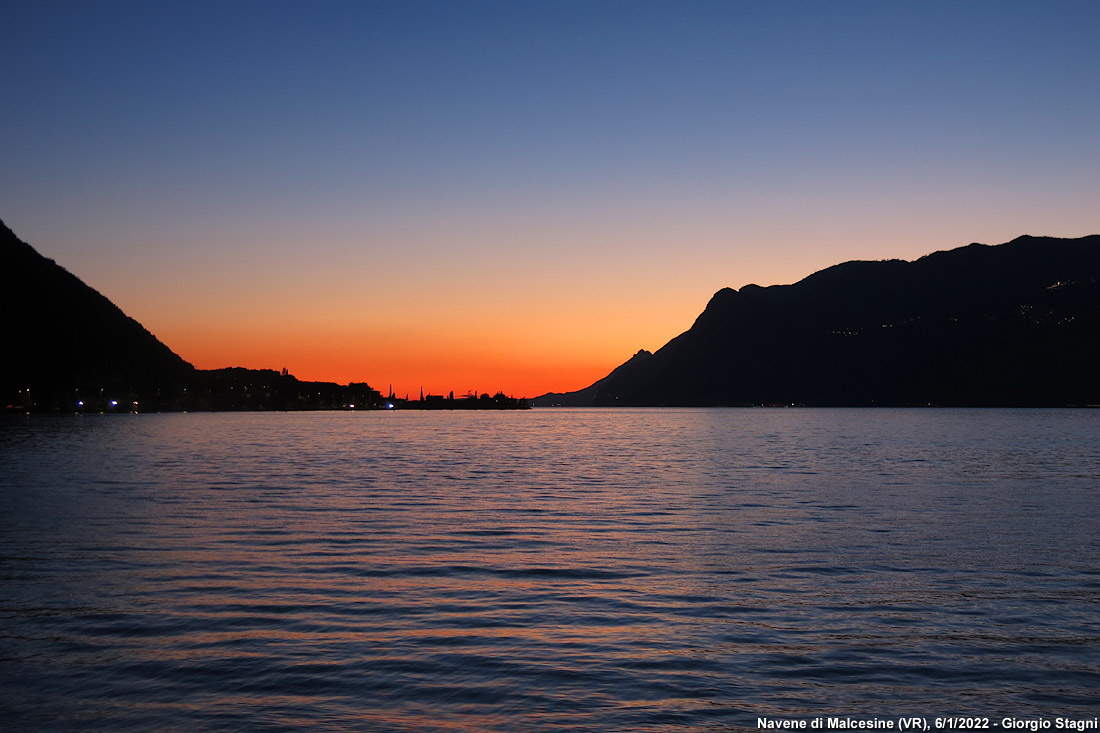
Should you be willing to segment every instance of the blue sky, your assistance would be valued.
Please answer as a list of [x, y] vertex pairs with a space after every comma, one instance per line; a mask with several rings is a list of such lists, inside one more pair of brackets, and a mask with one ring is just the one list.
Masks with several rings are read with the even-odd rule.
[[[310, 378], [426, 381], [443, 392], [446, 370], [485, 389], [516, 384], [515, 391], [580, 388], [641, 348], [655, 349], [684, 329], [719, 287], [790, 282], [843, 259], [912, 258], [973, 241], [998, 243], [1023, 233], [1078, 236], [1099, 231], [1100, 191], [1100, 2], [224, 2], [1, 2], [5, 42], [0, 48], [0, 217], [23, 238], [88, 281], [198, 366], [290, 366]], [[478, 351], [452, 336], [474, 324], [509, 336]], [[331, 345], [343, 336], [359, 344], [354, 354]]]

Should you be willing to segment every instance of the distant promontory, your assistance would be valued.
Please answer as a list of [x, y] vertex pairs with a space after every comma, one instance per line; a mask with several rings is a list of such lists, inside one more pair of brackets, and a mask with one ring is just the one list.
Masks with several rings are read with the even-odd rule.
[[341, 384], [299, 380], [285, 370], [232, 368], [213, 370], [197, 370], [101, 294], [49, 258], [43, 257], [0, 221], [0, 270], [4, 281], [0, 293], [0, 311], [3, 317], [3, 346], [0, 350], [0, 412], [127, 412], [207, 410], [416, 409], [523, 409], [528, 402], [499, 393], [461, 396], [421, 395], [418, 400], [383, 394], [366, 383]]
[[914, 261], [856, 261], [835, 265], [791, 285], [719, 290], [690, 329], [653, 353], [642, 350], [603, 379], [580, 391], [536, 397], [535, 406], [745, 406], [768, 405], [843, 406], [1081, 406], [1100, 405], [1100, 234], [1073, 239], [1027, 236], [996, 246], [976, 244], [931, 254]]

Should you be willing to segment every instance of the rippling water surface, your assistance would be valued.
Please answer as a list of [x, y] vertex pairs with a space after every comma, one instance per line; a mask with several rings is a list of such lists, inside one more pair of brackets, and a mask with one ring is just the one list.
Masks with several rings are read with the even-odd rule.
[[24, 729], [339, 729], [408, 731], [539, 730], [720, 730], [755, 726], [757, 716], [1044, 715], [1095, 716], [1100, 692], [1100, 411], [878, 410], [535, 410], [503, 413], [296, 413], [27, 417], [0, 421], [0, 726]]

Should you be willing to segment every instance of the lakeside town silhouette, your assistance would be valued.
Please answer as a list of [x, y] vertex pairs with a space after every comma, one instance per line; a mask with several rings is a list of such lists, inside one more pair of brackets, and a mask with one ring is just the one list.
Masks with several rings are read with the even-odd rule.
[[531, 398], [488, 393], [396, 395], [357, 381], [347, 384], [299, 380], [286, 369], [196, 369], [105, 297], [50, 259], [43, 257], [0, 222], [0, 268], [8, 277], [0, 295], [9, 354], [0, 364], [0, 412], [110, 412], [260, 410], [510, 410], [541, 406], [1094, 406], [1100, 399], [1100, 234], [1073, 239], [1025, 236], [997, 246], [974, 244], [931, 254], [911, 262], [901, 260], [845, 262], [813, 274], [794, 284], [719, 290], [691, 328], [655, 352], [643, 350], [586, 389]]

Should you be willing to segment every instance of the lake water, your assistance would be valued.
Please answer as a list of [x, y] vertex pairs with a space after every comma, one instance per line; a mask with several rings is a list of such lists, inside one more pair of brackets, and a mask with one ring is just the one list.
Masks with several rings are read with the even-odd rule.
[[756, 726], [758, 717], [957, 715], [1093, 718], [1100, 702], [1100, 410], [560, 410], [513, 412], [272, 413], [22, 417], [0, 420], [0, 726], [12, 729], [501, 731], [560, 730], [711, 731]]

